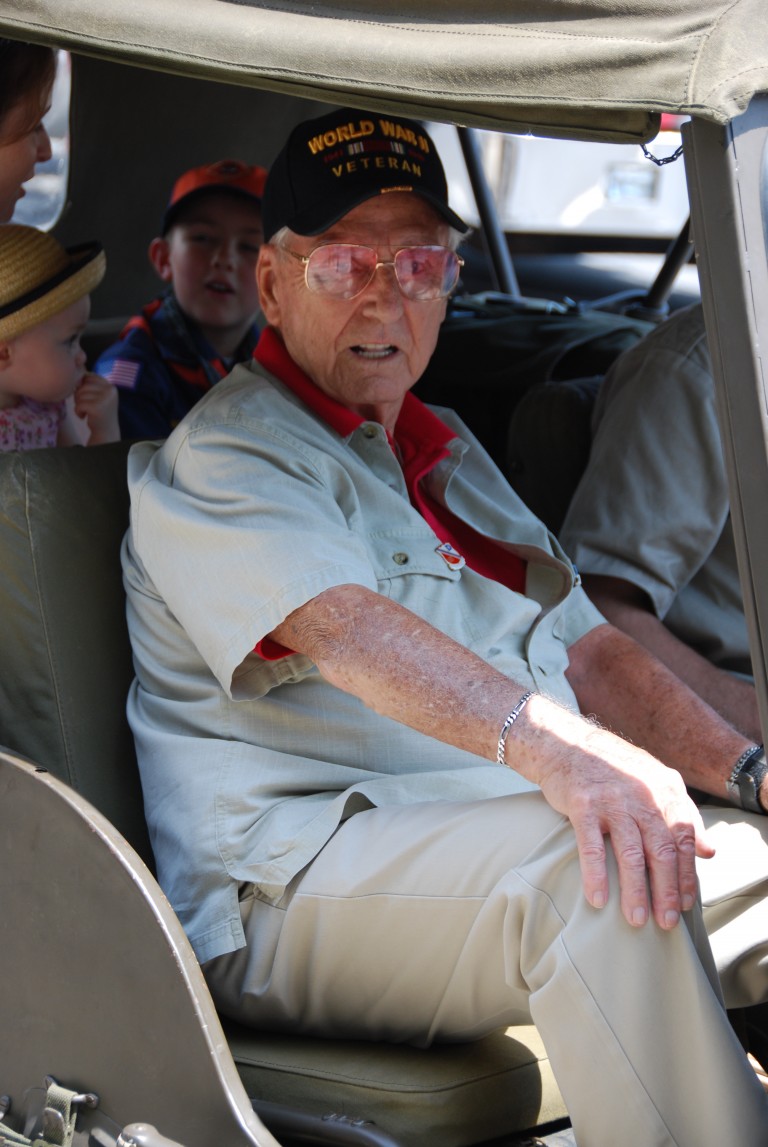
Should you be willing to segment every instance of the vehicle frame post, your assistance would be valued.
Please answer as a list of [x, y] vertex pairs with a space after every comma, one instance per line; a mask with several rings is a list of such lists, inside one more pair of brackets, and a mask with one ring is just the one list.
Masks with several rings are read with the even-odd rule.
[[766, 175], [768, 128], [768, 96], [754, 98], [745, 112], [724, 126], [694, 119], [683, 125], [684, 151], [691, 206], [692, 232], [700, 278], [703, 308], [716, 388], [716, 400], [730, 494], [731, 514], [763, 734], [768, 735], [768, 450], [768, 405], [764, 359], [768, 341], [768, 272], [766, 234]]

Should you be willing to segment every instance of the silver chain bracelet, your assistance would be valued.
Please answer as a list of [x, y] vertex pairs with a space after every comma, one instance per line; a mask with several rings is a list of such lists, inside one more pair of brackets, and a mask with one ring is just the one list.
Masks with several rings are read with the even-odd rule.
[[527, 702], [534, 695], [534, 691], [529, 691], [523, 694], [523, 695], [504, 721], [499, 735], [497, 753], [497, 761], [501, 766], [506, 766], [505, 751], [506, 741], [509, 731], [519, 716]]

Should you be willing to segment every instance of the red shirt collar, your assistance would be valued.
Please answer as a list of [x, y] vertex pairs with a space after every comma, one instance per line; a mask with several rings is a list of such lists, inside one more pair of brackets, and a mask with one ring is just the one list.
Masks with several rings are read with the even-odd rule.
[[[342, 437], [348, 437], [366, 420], [324, 393], [292, 359], [278, 333], [269, 326], [262, 333], [254, 353], [256, 360], [290, 389], [316, 414]], [[448, 454], [448, 443], [457, 435], [412, 394], [407, 392], [395, 428], [394, 441], [399, 449], [403, 468], [407, 478], [414, 472], [422, 474]]]
[[294, 361], [290, 356], [282, 340], [274, 328], [268, 327], [262, 331], [253, 357], [267, 370], [281, 381], [324, 421], [345, 438], [364, 421], [361, 417], [324, 393]]

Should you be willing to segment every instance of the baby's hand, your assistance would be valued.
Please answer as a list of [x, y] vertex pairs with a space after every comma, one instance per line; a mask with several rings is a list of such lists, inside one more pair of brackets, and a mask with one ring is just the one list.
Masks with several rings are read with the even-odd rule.
[[75, 414], [86, 420], [90, 433], [87, 445], [92, 445], [116, 441], [120, 438], [118, 419], [118, 394], [115, 386], [97, 374], [86, 373], [74, 394]]

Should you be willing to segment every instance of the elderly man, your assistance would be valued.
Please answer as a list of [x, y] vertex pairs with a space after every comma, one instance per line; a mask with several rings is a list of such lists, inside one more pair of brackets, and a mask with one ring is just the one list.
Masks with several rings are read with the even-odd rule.
[[[248, 1023], [285, 1030], [427, 1043], [474, 1038], [500, 1026], [534, 1020], [543, 1036], [580, 1144], [764, 1144], [768, 1104], [727, 1022], [697, 899], [696, 857], [717, 886], [707, 926], [728, 938], [717, 955], [730, 1003], [764, 997], [765, 934], [733, 937], [734, 921], [768, 886], [762, 819], [725, 807], [708, 833], [682, 779], [727, 801], [742, 774], [759, 785], [760, 753], [645, 651], [603, 621], [581, 590], [573, 567], [453, 413], [426, 408], [409, 393], [432, 353], [461, 262], [454, 251], [465, 226], [449, 207], [443, 170], [430, 139], [416, 123], [347, 108], [297, 127], [271, 169], [264, 200], [265, 239], [256, 273], [267, 323], [253, 363], [235, 368], [163, 443], [137, 445], [131, 454], [132, 523], [123, 553], [137, 675], [129, 704], [160, 879], [190, 936], [220, 1008]], [[738, 873], [728, 868], [735, 837], [744, 851]]]

